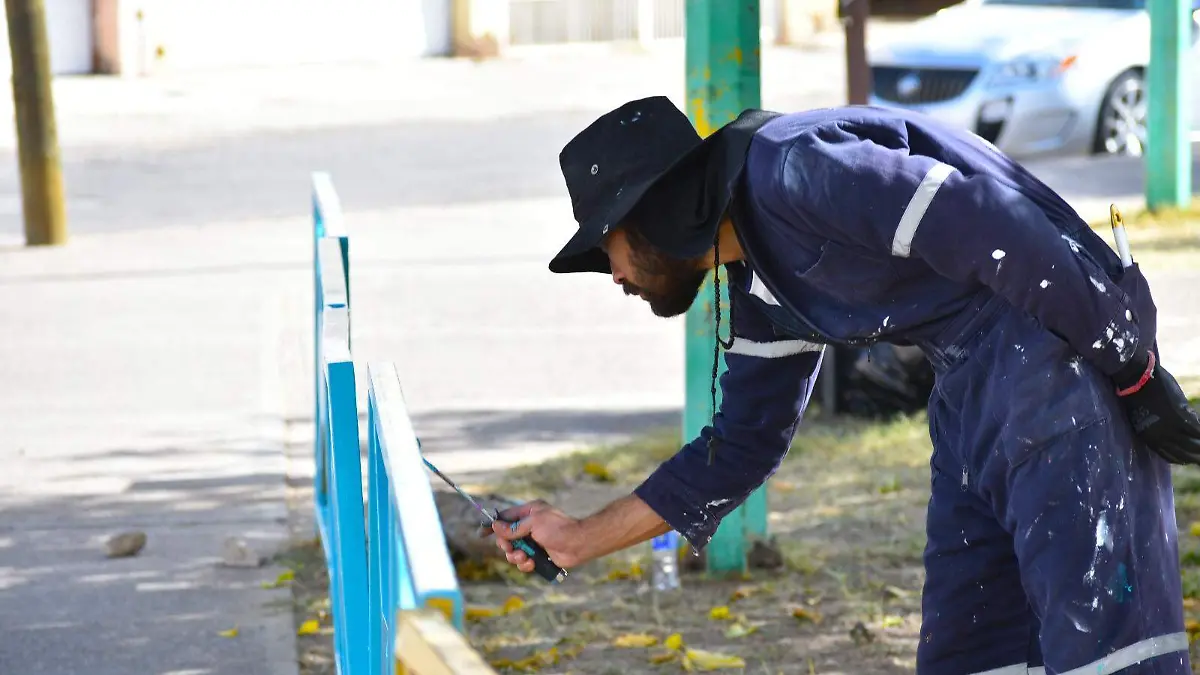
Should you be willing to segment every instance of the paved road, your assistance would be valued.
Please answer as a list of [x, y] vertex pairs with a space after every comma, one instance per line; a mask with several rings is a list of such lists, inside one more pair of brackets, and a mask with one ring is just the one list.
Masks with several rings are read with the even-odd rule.
[[[151, 81], [59, 80], [58, 89], [74, 242], [63, 249], [34, 251], [0, 245], [0, 322], [7, 330], [0, 365], [7, 386], [0, 388], [0, 591], [0, 670], [4, 675], [149, 672], [287, 673], [291, 633], [279, 592], [259, 587], [274, 571], [236, 572], [214, 566], [224, 536], [247, 533], [271, 542], [285, 536], [284, 475], [302, 480], [312, 467], [283, 460], [284, 441], [306, 444], [311, 412], [309, 171], [332, 170], [351, 226], [355, 347], [358, 361], [395, 360], [419, 432], [444, 469], [465, 475], [676, 421], [682, 397], [682, 325], [656, 319], [597, 275], [550, 278], [544, 266], [573, 225], [556, 164], [558, 149], [576, 130], [617, 101], [662, 92], [681, 102], [681, 60], [676, 55], [581, 55], [480, 64], [433, 62], [390, 68], [325, 68], [174, 77]], [[774, 50], [767, 53], [764, 103], [777, 108], [820, 106], [841, 100], [838, 53]], [[135, 561], [107, 561], [99, 553], [103, 536], [132, 526], [148, 530], [151, 544]], [[1194, 275], [1165, 277], [1179, 322], [1175, 336], [1195, 336]], [[16, 178], [11, 162], [0, 170], [0, 238], [20, 232]], [[243, 632], [237, 640], [216, 636], [235, 623]]]
[[[58, 84], [61, 135], [72, 230], [81, 233], [278, 217], [295, 214], [298, 183], [313, 166], [334, 171], [348, 201], [360, 210], [562, 196], [556, 154], [569, 137], [613, 104], [637, 97], [664, 93], [682, 106], [682, 60], [674, 53], [654, 58], [621, 52], [599, 59], [591, 52], [542, 59], [532, 56], [486, 63], [430, 62], [407, 66], [313, 67], [287, 72], [177, 75], [158, 80], [61, 80]], [[842, 96], [832, 73], [841, 57], [835, 52], [771, 51], [764, 75], [766, 102], [793, 108], [835, 103]], [[15, 159], [0, 164], [0, 231], [11, 238], [21, 230]], [[13, 148], [12, 132], [6, 128], [0, 147]]]

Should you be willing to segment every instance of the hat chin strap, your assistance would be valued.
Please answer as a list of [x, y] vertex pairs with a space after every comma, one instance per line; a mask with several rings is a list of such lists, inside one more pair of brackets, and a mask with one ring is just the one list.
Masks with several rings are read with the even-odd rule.
[[[717, 388], [718, 368], [721, 348], [730, 349], [734, 340], [733, 305], [730, 306], [730, 337], [727, 342], [722, 340], [720, 334], [721, 316], [720, 293], [720, 270], [719, 233], [714, 243], [714, 266], [713, 270], [714, 308], [714, 352], [710, 383], [710, 425], [715, 426], [715, 416], [717, 412], [716, 392]], [[716, 447], [715, 435], [708, 441], [708, 465], [712, 465], [715, 457]]]

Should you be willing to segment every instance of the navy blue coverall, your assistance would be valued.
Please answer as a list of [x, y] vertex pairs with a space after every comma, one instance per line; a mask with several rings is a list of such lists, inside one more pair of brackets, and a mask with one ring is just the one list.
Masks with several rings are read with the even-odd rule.
[[[1136, 442], [1110, 378], [1139, 343], [1153, 345], [1156, 312], [1138, 267], [1123, 270], [1116, 255], [1059, 196], [978, 137], [902, 113], [854, 107], [785, 114], [759, 129], [750, 146], [732, 213], [746, 261], [729, 266], [735, 342], [726, 352], [722, 408], [710, 427], [649, 476], [635, 492], [698, 550], [710, 540], [719, 522], [780, 466], [810, 398], [824, 343], [867, 339], [919, 345], [934, 366], [937, 381], [928, 406], [933, 449], [918, 673], [938, 675], [981, 673], [1189, 673], [1169, 464]], [[713, 466], [708, 464], [708, 439], [719, 440]]]

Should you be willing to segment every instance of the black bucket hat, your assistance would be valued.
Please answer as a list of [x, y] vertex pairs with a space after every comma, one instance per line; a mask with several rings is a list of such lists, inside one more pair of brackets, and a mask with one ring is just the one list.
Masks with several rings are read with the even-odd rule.
[[650, 243], [670, 255], [686, 258], [704, 254], [713, 244], [719, 224], [728, 207], [754, 131], [779, 114], [747, 109], [734, 121], [702, 140], [686, 116], [664, 96], [633, 100], [600, 117], [566, 144], [559, 157], [578, 230], [548, 265], [554, 273], [589, 272], [611, 273], [607, 256], [598, 246], [602, 239], [637, 208], [640, 231]]

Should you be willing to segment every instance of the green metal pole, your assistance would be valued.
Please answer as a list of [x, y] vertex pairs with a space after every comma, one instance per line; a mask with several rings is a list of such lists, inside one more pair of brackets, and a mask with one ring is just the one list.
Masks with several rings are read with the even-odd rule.
[[1147, 100], [1146, 201], [1148, 209], [1155, 210], [1165, 207], [1186, 208], [1190, 205], [1192, 161], [1189, 127], [1190, 114], [1189, 65], [1192, 24], [1190, 0], [1149, 0], [1151, 31], [1151, 49], [1147, 75]]
[[[706, 136], [736, 118], [744, 109], [760, 107], [760, 12], [758, 0], [686, 0], [686, 46], [687, 108], [690, 119], [701, 135]], [[714, 352], [713, 288], [711, 275], [686, 317], [686, 400], [683, 418], [684, 438], [695, 438], [711, 420], [710, 383]], [[706, 550], [707, 569], [711, 573], [741, 573], [747, 570], [747, 543], [750, 538], [765, 535], [767, 528], [766, 489], [764, 485], [724, 520]], [[728, 326], [728, 297], [722, 276], [722, 326]], [[718, 371], [724, 373], [724, 361], [721, 357]]]

